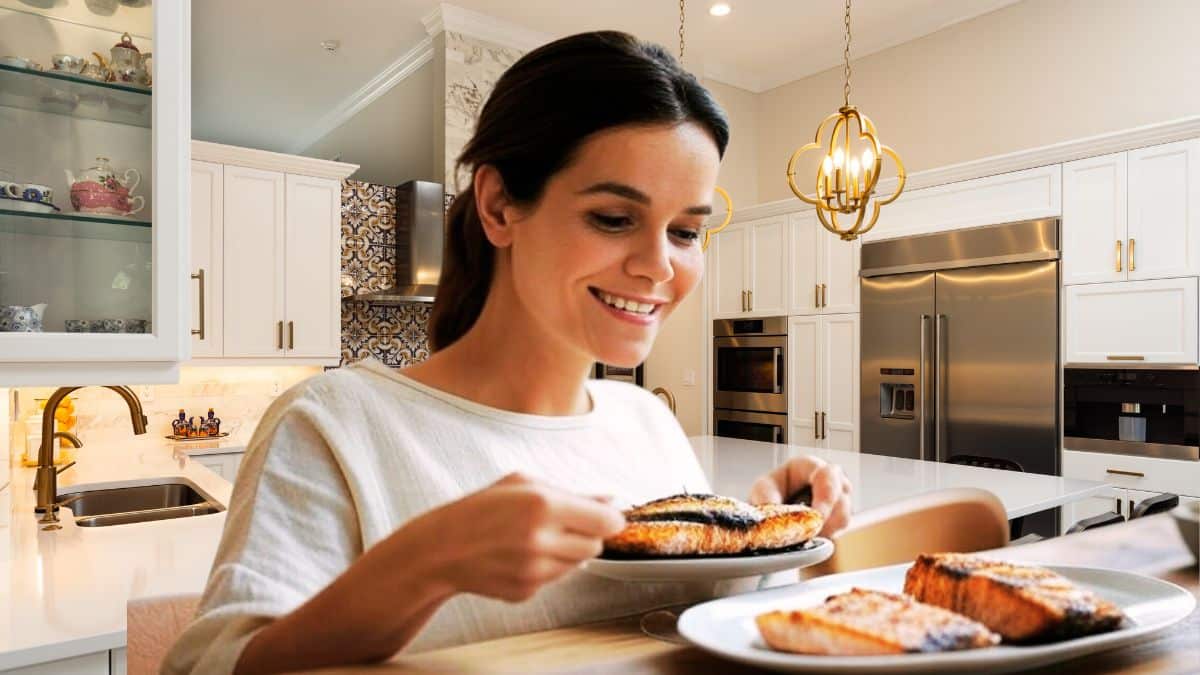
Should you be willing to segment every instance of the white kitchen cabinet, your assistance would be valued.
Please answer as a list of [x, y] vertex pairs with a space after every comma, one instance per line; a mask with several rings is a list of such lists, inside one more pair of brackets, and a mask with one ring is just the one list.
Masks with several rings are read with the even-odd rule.
[[224, 172], [224, 286], [222, 304], [224, 315], [223, 355], [231, 357], [267, 357], [284, 355], [283, 331], [285, 278], [285, 173], [235, 166], [226, 166]]
[[223, 165], [193, 160], [191, 167], [191, 275], [193, 283], [191, 299], [191, 340], [193, 357], [214, 357], [222, 354], [223, 235]]
[[1200, 274], [1200, 138], [1130, 151], [1128, 161], [1129, 210], [1127, 256], [1128, 279], [1152, 279]]
[[1127, 280], [1162, 279], [1200, 274], [1200, 138], [1067, 162], [1063, 167], [1063, 283], [1067, 285]]
[[858, 451], [859, 365], [859, 317], [856, 313], [821, 316], [799, 316], [789, 318], [789, 372], [788, 377], [790, 432], [789, 442], [800, 445], [854, 451]]
[[110, 654], [108, 650], [100, 652], [27, 666], [6, 671], [6, 675], [110, 675]]
[[[279, 364], [336, 365], [340, 360], [340, 219], [341, 181], [358, 167], [352, 165], [208, 143], [193, 142], [193, 192], [192, 271], [195, 288], [192, 333], [198, 365], [266, 365]], [[200, 270], [204, 270], [204, 339], [199, 335]]]
[[785, 217], [773, 217], [730, 226], [715, 237], [709, 264], [712, 284], [712, 318], [730, 318], [742, 316], [769, 316], [787, 314], [788, 249], [787, 244], [787, 221]]
[[234, 482], [245, 452], [230, 453], [198, 455], [191, 456], [192, 460], [211, 470], [229, 482]]
[[1065, 287], [1065, 363], [1103, 363], [1116, 364], [1144, 362], [1186, 364], [1198, 363], [1197, 278], [1186, 278], [1077, 285]]
[[821, 226], [813, 210], [789, 215], [790, 257], [787, 265], [791, 277], [788, 314], [792, 315], [853, 313], [859, 311], [859, 273], [861, 241], [845, 242]]
[[127, 671], [127, 649], [125, 647], [110, 650], [109, 655], [110, 671], [110, 675], [126, 675]]
[[1062, 473], [1064, 477], [1105, 482], [1117, 488], [1137, 490], [1156, 494], [1169, 493], [1196, 498], [1200, 498], [1200, 462], [1094, 452], [1074, 448], [1062, 450]]
[[[0, 332], [0, 380], [5, 386], [174, 382], [189, 353], [187, 232], [190, 63], [190, 10], [187, 2], [160, 2], [122, 8], [122, 19], [143, 54], [153, 51], [154, 91], [60, 77], [47, 71], [10, 68], [4, 72], [0, 108], [1, 164], [18, 184], [41, 187], [27, 197], [51, 203], [53, 210], [10, 199], [0, 204], [0, 307], [21, 309], [1, 311], [6, 329]], [[3, 53], [31, 56], [47, 66], [52, 52], [87, 54], [100, 45], [111, 45], [119, 39], [110, 20], [82, 10], [83, 3], [4, 3]], [[79, 211], [71, 198], [71, 185], [88, 181], [121, 215]], [[127, 192], [128, 200], [110, 188], [114, 180]]]
[[1126, 280], [1127, 198], [1126, 182], [1127, 153], [1121, 152], [1067, 163], [1063, 165], [1062, 277], [1065, 285]]
[[1109, 488], [1103, 496], [1090, 497], [1065, 504], [1061, 507], [1060, 514], [1061, 530], [1064, 534], [1069, 528], [1087, 518], [1107, 513], [1116, 513], [1124, 515], [1122, 510], [1125, 500], [1126, 490], [1119, 488]]

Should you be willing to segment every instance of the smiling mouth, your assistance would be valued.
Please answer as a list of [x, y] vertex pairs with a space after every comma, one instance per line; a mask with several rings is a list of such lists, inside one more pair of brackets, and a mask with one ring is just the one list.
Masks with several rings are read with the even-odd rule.
[[655, 315], [665, 303], [645, 303], [637, 300], [616, 295], [594, 288], [589, 288], [592, 294], [602, 302], [617, 310], [636, 316], [645, 317]]

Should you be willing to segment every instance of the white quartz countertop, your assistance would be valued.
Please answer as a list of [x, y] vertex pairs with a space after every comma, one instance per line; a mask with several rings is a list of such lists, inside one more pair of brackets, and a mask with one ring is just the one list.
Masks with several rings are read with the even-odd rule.
[[[225, 513], [106, 527], [84, 528], [75, 526], [68, 510], [60, 512], [61, 530], [49, 532], [39, 530], [33, 510], [36, 499], [32, 487], [35, 469], [14, 467], [11, 486], [0, 494], [0, 582], [5, 610], [0, 614], [0, 670], [122, 647], [126, 644], [126, 601], [134, 597], [201, 592], [205, 585], [225, 521]], [[59, 494], [83, 485], [111, 487], [152, 483], [163, 477], [185, 477], [223, 506], [228, 504], [232, 485], [188, 456], [189, 448], [171, 445], [164, 439], [132, 438], [120, 447], [86, 446], [77, 451], [78, 463], [59, 476]], [[240, 451], [242, 447], [228, 444], [222, 452]]]
[[985, 489], [996, 495], [1003, 504], [1010, 520], [1106, 492], [1109, 486], [1101, 482], [983, 468], [785, 444], [777, 444], [713, 436], [694, 436], [689, 439], [716, 493], [745, 498], [756, 478], [794, 456], [813, 455], [842, 466], [853, 485], [854, 511], [861, 511], [909, 497], [944, 489], [969, 487]]

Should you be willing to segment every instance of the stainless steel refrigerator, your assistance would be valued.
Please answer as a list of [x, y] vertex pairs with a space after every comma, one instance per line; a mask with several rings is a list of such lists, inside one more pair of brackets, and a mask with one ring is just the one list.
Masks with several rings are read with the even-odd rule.
[[[865, 243], [861, 255], [861, 449], [866, 453], [974, 465], [1053, 475], [1060, 474], [1059, 287], [1059, 222], [1045, 219]], [[1047, 516], [1034, 531], [1053, 534]]]

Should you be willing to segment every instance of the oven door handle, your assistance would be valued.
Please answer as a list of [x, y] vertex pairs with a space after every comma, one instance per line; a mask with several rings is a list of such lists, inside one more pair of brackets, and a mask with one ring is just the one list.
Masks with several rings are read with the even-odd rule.
[[773, 394], [779, 394], [783, 393], [783, 350], [781, 346], [772, 348], [775, 363]]
[[775, 443], [782, 443], [782, 428], [779, 426], [773, 426], [773, 437]]

